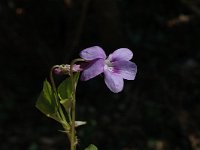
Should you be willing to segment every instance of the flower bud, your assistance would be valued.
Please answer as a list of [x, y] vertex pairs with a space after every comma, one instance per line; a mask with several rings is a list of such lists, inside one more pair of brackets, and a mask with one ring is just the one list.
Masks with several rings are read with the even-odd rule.
[[[63, 64], [61, 65], [59, 65], [55, 67], [53, 71], [54, 71], [55, 74], [60, 75], [70, 75], [70, 65], [66, 64], [67, 65]], [[81, 68], [80, 65], [74, 64], [72, 70], [72, 72], [79, 72], [83, 70]]]

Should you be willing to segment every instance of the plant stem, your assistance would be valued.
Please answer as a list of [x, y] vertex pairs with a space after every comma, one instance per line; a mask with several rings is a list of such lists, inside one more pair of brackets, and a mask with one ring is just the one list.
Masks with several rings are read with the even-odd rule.
[[70, 147], [71, 146], [70, 150], [76, 150], [75, 137], [75, 112], [76, 114], [75, 109], [75, 103], [76, 105], [75, 100], [76, 102], [75, 97], [75, 88], [73, 74], [73, 69], [74, 61], [72, 61], [72, 63], [70, 65], [70, 74], [71, 78], [72, 94], [72, 103], [71, 114], [72, 112], [71, 116], [72, 114], [71, 120], [72, 118], [71, 127], [71, 138], [70, 143], [71, 141], [70, 145], [71, 143]]
[[55, 82], [53, 76], [53, 70], [58, 67], [60, 66], [56, 65], [52, 67], [50, 73], [50, 79], [54, 93], [55, 98], [58, 109], [57, 112], [58, 112], [58, 116], [62, 121], [66, 122], [66, 119], [62, 109], [60, 105], [60, 102], [58, 98], [58, 94], [56, 88]]
[[53, 70], [57, 67], [59, 67], [57, 65], [55, 66], [53, 66], [50, 71], [50, 79], [54, 93], [54, 94], [56, 101], [57, 106], [59, 106], [59, 103], [57, 95], [56, 86], [54, 80], [53, 74]]
[[71, 150], [76, 150], [76, 146], [75, 135], [75, 103], [76, 105], [75, 98], [75, 94], [73, 93], [72, 108], [72, 113], [71, 111], [72, 115], [72, 119], [71, 130]]
[[70, 139], [71, 149], [69, 150], [76, 150], [76, 144], [77, 144], [75, 132], [76, 132], [75, 129], [75, 125], [76, 109], [76, 100], [75, 96], [76, 90], [73, 74], [73, 66], [76, 62], [81, 61], [85, 61], [82, 59], [76, 59], [72, 61], [70, 65], [70, 75], [71, 79], [72, 95], [72, 101], [71, 116], [72, 116], [71, 119], [72, 119], [71, 126], [71, 141]]

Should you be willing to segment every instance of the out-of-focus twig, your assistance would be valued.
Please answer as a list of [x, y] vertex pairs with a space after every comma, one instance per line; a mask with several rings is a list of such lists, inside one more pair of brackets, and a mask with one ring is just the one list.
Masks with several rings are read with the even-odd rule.
[[190, 10], [191, 10], [197, 15], [200, 17], [200, 9], [197, 5], [192, 2], [191, 2], [188, 0], [181, 0], [182, 3], [186, 5], [188, 5], [186, 6], [190, 8]]
[[72, 50], [78, 45], [80, 37], [82, 33], [83, 26], [85, 21], [86, 16], [89, 2], [91, 0], [84, 0], [83, 3], [81, 14], [81, 15], [77, 28], [75, 35], [74, 42], [72, 44], [71, 50]]
[[169, 27], [173, 27], [181, 24], [188, 23], [193, 17], [189, 15], [180, 14], [178, 17], [174, 18], [171, 19], [167, 21], [167, 26]]
[[68, 48], [67, 49], [67, 54], [69, 54], [65, 56], [71, 56], [74, 50], [79, 43], [81, 35], [83, 30], [83, 25], [84, 27], [85, 20], [87, 13], [88, 8], [90, 0], [85, 0], [83, 1], [82, 2], [82, 6], [81, 15], [79, 20], [77, 24], [77, 27], [75, 31], [73, 40], [70, 47]]

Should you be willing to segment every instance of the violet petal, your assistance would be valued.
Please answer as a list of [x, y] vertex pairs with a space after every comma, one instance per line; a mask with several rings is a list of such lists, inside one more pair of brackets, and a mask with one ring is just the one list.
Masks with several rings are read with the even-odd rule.
[[83, 71], [80, 79], [83, 81], [86, 81], [92, 78], [93, 78], [98, 75], [102, 73], [103, 72], [104, 64], [104, 59], [98, 59], [88, 62], [88, 65]]
[[92, 46], [94, 47], [87, 48], [81, 51], [80, 53], [80, 57], [86, 60], [93, 60], [99, 58], [106, 59], [106, 55], [104, 51], [101, 47], [97, 46]]
[[119, 75], [115, 73], [108, 71], [110, 70], [104, 69], [104, 79], [107, 86], [112, 92], [117, 93], [121, 91], [122, 91], [124, 84], [123, 78]]
[[132, 51], [126, 48], [121, 48], [116, 50], [111, 54], [110, 54], [108, 58], [110, 61], [123, 60], [127, 60], [127, 61], [132, 59], [133, 55]]
[[116, 61], [112, 63], [113, 67], [113, 72], [117, 72], [116, 73], [121, 75], [124, 79], [130, 80], [134, 80], [137, 72], [137, 68], [136, 64], [130, 61]]

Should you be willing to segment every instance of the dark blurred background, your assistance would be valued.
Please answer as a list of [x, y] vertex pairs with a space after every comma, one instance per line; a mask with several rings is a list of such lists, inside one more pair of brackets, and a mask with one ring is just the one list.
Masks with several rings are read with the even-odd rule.
[[132, 50], [134, 54], [133, 61], [138, 65], [138, 71], [135, 81], [125, 82], [124, 91], [118, 94], [111, 93], [105, 85], [102, 77], [100, 76], [87, 82], [79, 82], [77, 97], [77, 120], [86, 120], [88, 124], [78, 129], [79, 144], [77, 149], [83, 149], [92, 142], [101, 150], [200, 150], [200, 144], [200, 28], [200, 0], [155, 0], [151, 1], [143, 0], [0, 0], [0, 62], [1, 66], [0, 81], [0, 150], [68, 150], [69, 146], [66, 135], [58, 130], [63, 130], [59, 124], [44, 115], [35, 108], [35, 103], [42, 88], [43, 80], [48, 76], [50, 68], [56, 64], [69, 63], [72, 59], [77, 58], [80, 51], [88, 47], [98, 45], [105, 49], [107, 54], [121, 47], [126, 47]]

